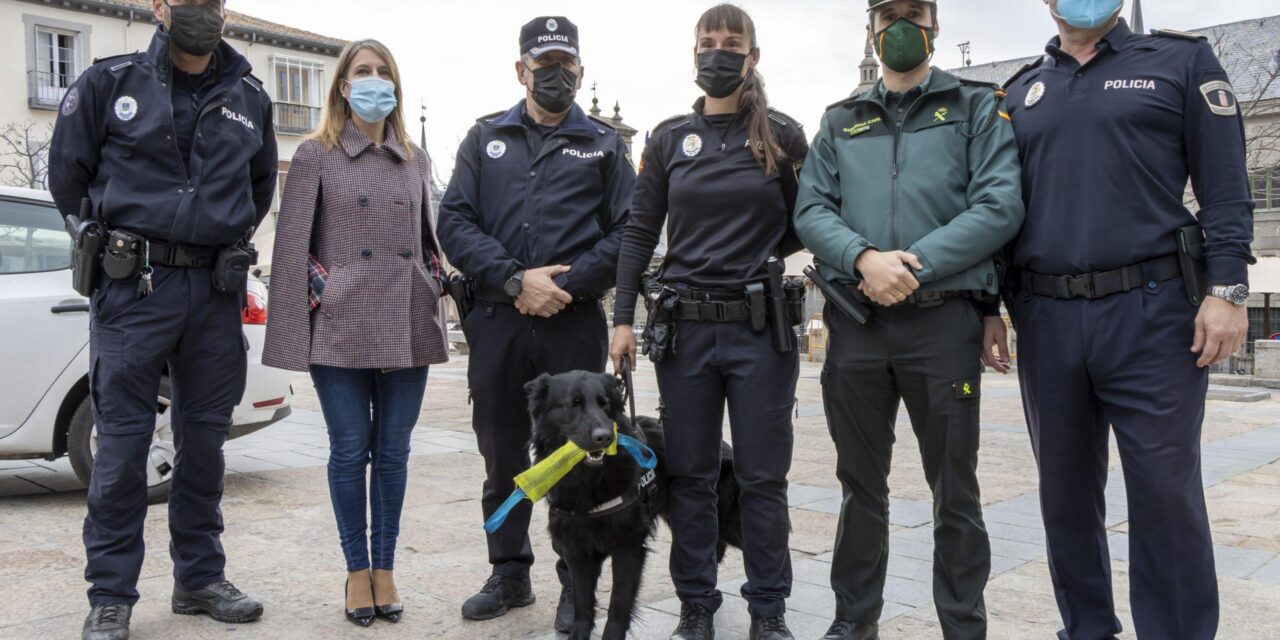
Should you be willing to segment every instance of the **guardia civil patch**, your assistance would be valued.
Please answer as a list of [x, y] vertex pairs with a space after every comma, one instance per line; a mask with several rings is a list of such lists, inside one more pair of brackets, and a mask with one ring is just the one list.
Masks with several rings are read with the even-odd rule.
[[871, 130], [872, 126], [883, 121], [882, 117], [877, 117], [866, 121], [857, 123], [850, 127], [842, 129], [842, 131], [849, 135], [851, 138]]
[[1214, 80], [1201, 85], [1200, 91], [1212, 113], [1221, 116], [1235, 116], [1238, 112], [1238, 104], [1232, 88], [1229, 82], [1221, 80]]

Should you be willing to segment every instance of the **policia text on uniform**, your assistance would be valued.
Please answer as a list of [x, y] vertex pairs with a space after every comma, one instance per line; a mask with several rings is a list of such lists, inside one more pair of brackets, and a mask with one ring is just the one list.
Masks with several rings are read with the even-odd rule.
[[[1204, 39], [1165, 30], [1138, 35], [1120, 17], [1123, 0], [1043, 0], [1057, 31], [1040, 58], [1000, 86], [964, 80], [929, 65], [946, 7], [933, 0], [869, 0], [866, 29], [883, 68], [876, 86], [828, 106], [815, 133], [768, 106], [755, 23], [735, 5], [708, 8], [696, 25], [692, 56], [700, 96], [690, 110], [657, 124], [636, 166], [616, 130], [576, 106], [583, 67], [576, 26], [564, 16], [540, 16], [522, 27], [514, 69], [524, 93], [515, 104], [478, 119], [462, 142], [438, 216], [431, 212], [428, 157], [406, 134], [399, 69], [390, 51], [375, 40], [354, 41], [342, 52], [320, 126], [294, 155], [277, 223], [265, 364], [312, 374], [330, 435], [329, 485], [346, 565], [344, 615], [362, 628], [411, 615], [396, 588], [394, 564], [410, 436], [422, 404], [429, 366], [447, 360], [444, 295], [455, 297], [471, 352], [468, 374], [473, 424], [486, 467], [481, 516], [491, 517], [529, 462], [525, 384], [541, 374], [622, 367], [642, 353], [653, 361], [663, 401], [672, 539], [670, 574], [683, 608], [672, 638], [712, 639], [718, 606], [716, 484], [725, 407], [734, 437], [751, 639], [792, 639], [784, 617], [791, 588], [787, 488], [798, 363], [792, 327], [803, 320], [803, 284], [782, 277], [783, 259], [806, 247], [816, 258], [810, 276], [828, 298], [829, 355], [822, 372], [824, 403], [844, 493], [831, 569], [837, 609], [825, 640], [877, 639], [888, 553], [887, 484], [897, 407], [905, 401], [935, 503], [933, 594], [944, 638], [986, 638], [988, 619], [983, 597], [991, 560], [976, 476], [982, 364], [1010, 371], [1001, 301], [1019, 333], [1021, 381], [1064, 640], [1097, 640], [1118, 635], [1103, 514], [1108, 432], [1115, 432], [1129, 491], [1133, 621], [1140, 639], [1208, 639], [1218, 631], [1218, 594], [1198, 460], [1207, 366], [1227, 358], [1244, 340], [1252, 227], [1241, 119], [1228, 77]], [[169, 504], [174, 612], [245, 624], [264, 616], [264, 605], [229, 582], [221, 540], [222, 445], [247, 372], [238, 312], [256, 251], [250, 240], [274, 201], [278, 163], [271, 100], [244, 57], [222, 40], [226, 13], [221, 0], [152, 0], [158, 28], [147, 51], [96, 61], [65, 94], [49, 157], [51, 191], [73, 237], [76, 290], [92, 299], [90, 388], [98, 442], [84, 528], [90, 613], [82, 628], [85, 640], [127, 639], [143, 556], [146, 458], [161, 373], [173, 379], [176, 461]], [[489, 620], [534, 602], [528, 504], [521, 504], [487, 540], [492, 575], [460, 611], [468, 620]], [[583, 638], [562, 560], [555, 628]], [[631, 329], [639, 298], [650, 312], [640, 340]], [[601, 297], [617, 287], [611, 339]], [[656, 271], [648, 268], [665, 227], [668, 251]], [[1194, 217], [1181, 203], [1188, 178], [1200, 208]], [[502, 635], [501, 622], [474, 623], [476, 635]], [[611, 622], [604, 637], [622, 637], [626, 626]]]

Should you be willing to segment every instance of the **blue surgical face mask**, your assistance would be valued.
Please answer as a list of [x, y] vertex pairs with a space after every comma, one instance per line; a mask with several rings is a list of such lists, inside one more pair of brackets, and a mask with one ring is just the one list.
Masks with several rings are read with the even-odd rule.
[[351, 89], [347, 100], [356, 116], [367, 123], [376, 123], [381, 121], [393, 112], [397, 106], [396, 87], [394, 83], [377, 77], [366, 77], [349, 82]]
[[1054, 15], [1073, 27], [1080, 29], [1093, 29], [1105, 24], [1120, 12], [1124, 0], [1058, 0], [1057, 7]]

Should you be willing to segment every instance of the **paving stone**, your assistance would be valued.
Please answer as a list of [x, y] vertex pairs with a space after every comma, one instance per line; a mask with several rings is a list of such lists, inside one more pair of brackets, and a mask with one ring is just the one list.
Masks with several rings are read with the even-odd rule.
[[1248, 577], [1252, 580], [1267, 583], [1273, 585], [1280, 586], [1280, 559], [1273, 558], [1272, 560]]

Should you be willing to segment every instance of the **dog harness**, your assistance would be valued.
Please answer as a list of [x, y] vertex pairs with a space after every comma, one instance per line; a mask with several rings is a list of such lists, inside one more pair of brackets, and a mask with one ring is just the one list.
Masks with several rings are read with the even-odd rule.
[[[509, 497], [484, 524], [485, 531], [491, 534], [497, 531], [506, 520], [510, 512], [525, 498], [535, 503], [542, 498], [577, 465], [587, 457], [588, 452], [570, 441], [528, 470], [516, 476], [514, 480], [517, 487]], [[625, 434], [619, 434], [616, 422], [614, 428], [614, 440], [605, 451], [605, 455], [616, 456], [620, 447], [630, 455], [643, 470], [650, 471], [656, 467], [657, 459], [653, 451], [641, 442]], [[596, 509], [608, 510], [613, 507], [608, 501]]]

